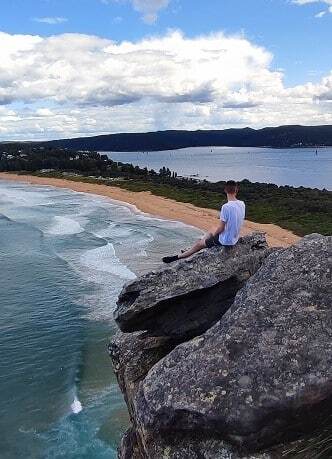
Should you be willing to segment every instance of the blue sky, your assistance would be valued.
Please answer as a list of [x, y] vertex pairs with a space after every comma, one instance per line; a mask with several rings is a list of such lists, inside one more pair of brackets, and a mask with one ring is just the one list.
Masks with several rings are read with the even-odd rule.
[[[313, 119], [313, 124], [328, 122], [331, 105], [329, 97], [332, 63], [332, 0], [193, 0], [1, 0], [0, 31], [6, 34], [6, 43], [14, 43], [14, 34], [40, 36], [48, 50], [47, 37], [64, 37], [69, 33], [72, 38], [64, 38], [70, 47], [73, 42], [76, 52], [83, 52], [82, 47], [77, 51], [77, 41], [72, 34], [83, 34], [89, 37], [96, 36], [119, 45], [126, 41], [134, 45], [150, 38], [153, 48], [158, 40], [169, 35], [173, 31], [178, 31], [184, 37], [183, 46], [194, 46], [198, 37], [208, 37], [221, 34], [225, 37], [228, 54], [234, 49], [234, 59], [255, 60], [260, 70], [260, 78], [265, 81], [264, 71], [268, 71], [276, 77], [276, 88], [279, 84], [277, 73], [281, 71], [282, 91], [292, 89], [293, 102], [298, 105], [298, 95], [301, 90], [302, 102], [312, 100], [311, 108], [307, 105], [298, 117], [299, 122], [310, 120], [310, 114], [319, 100], [329, 104], [319, 111], [324, 115]], [[119, 102], [119, 93], [127, 92], [121, 89], [114, 95], [114, 88], [104, 97], [82, 104], [74, 97], [61, 98], [47, 89], [49, 96], [36, 95], [35, 89], [28, 95], [13, 97], [13, 92], [6, 92], [7, 79], [3, 84], [3, 98], [0, 114], [4, 135], [31, 136], [60, 136], [65, 133], [71, 135], [70, 130], [50, 131], [45, 120], [39, 123], [39, 133], [34, 131], [13, 132], [12, 123], [5, 133], [7, 124], [1, 117], [8, 117], [8, 110], [21, 118], [41, 109], [48, 109], [50, 113], [60, 109], [62, 115], [69, 110], [82, 112], [86, 104], [85, 115], [98, 122], [96, 112], [99, 106], [104, 118], [108, 109], [115, 116], [117, 106], [124, 123], [129, 119], [131, 105], [133, 121], [139, 112], [145, 113], [154, 122], [137, 124], [137, 129], [168, 127], [167, 119], [161, 119], [161, 112], [169, 111], [172, 120], [176, 102], [187, 119], [192, 118], [188, 104], [187, 87], [194, 95], [192, 111], [197, 118], [197, 129], [201, 126], [197, 112], [201, 112], [206, 127], [217, 125], [225, 127], [233, 123], [228, 100], [219, 105], [226, 86], [222, 80], [211, 89], [211, 75], [200, 75], [195, 88], [194, 82], [183, 82], [174, 92], [170, 89], [157, 95], [148, 89], [139, 97], [137, 88], [129, 90], [124, 99]], [[234, 109], [234, 124], [264, 125], [263, 106], [272, 108], [268, 90], [265, 97], [259, 88], [252, 89], [247, 71], [245, 70], [242, 89], [238, 80], [227, 87], [237, 87], [239, 93], [234, 95], [237, 101], [244, 100], [243, 90], [247, 92], [246, 106], [240, 107], [239, 101]], [[238, 48], [242, 46], [241, 37], [253, 48], [260, 47], [272, 56], [262, 64], [259, 56], [242, 53], [238, 54]], [[208, 111], [210, 116], [215, 107], [210, 104], [216, 104], [225, 110], [225, 124], [211, 117], [211, 124], [205, 122]], [[20, 87], [32, 87], [31, 81], [25, 81], [27, 73], [35, 70], [28, 66], [20, 76]], [[239, 109], [248, 109], [255, 104], [259, 108], [256, 116], [247, 119]], [[13, 74], [13, 54], [3, 59], [11, 63], [2, 65], [2, 72]], [[109, 130], [137, 130], [132, 122], [126, 125], [110, 125]], [[52, 66], [64, 63], [58, 50], [52, 47], [54, 54]], [[132, 61], [126, 66], [122, 61], [121, 66], [123, 72], [132, 72]], [[86, 81], [80, 85], [75, 77], [76, 87], [83, 87], [82, 95], [93, 88], [85, 89]], [[270, 116], [266, 121], [277, 125], [284, 116], [280, 116], [274, 123]], [[139, 47], [134, 51], [146, 56], [146, 50]], [[170, 53], [169, 46], [166, 42], [159, 46], [162, 54], [164, 45]], [[295, 122], [295, 118], [286, 114], [285, 121]], [[105, 83], [114, 76], [112, 72], [105, 75]], [[230, 39], [235, 36], [239, 39], [238, 43], [231, 44]], [[196, 96], [204, 89], [208, 88], [204, 97]], [[82, 126], [73, 129], [72, 134], [81, 132]], [[25, 51], [22, 38], [19, 53]], [[224, 69], [221, 60], [218, 67], [206, 67]], [[67, 60], [73, 69], [73, 64], [69, 55]], [[173, 101], [180, 93], [183, 99]], [[100, 50], [102, 41], [94, 45]], [[186, 70], [184, 62], [179, 74]], [[174, 78], [173, 86], [178, 86], [178, 80]], [[16, 78], [9, 84], [18, 85]], [[40, 76], [42, 84], [46, 84], [44, 77]], [[20, 57], [15, 47], [16, 59]], [[24, 124], [20, 119], [20, 131]], [[255, 93], [260, 101], [251, 96]], [[188, 127], [193, 127], [193, 123], [188, 122]], [[89, 54], [94, 51], [89, 46]], [[291, 96], [285, 92], [287, 100]], [[37, 42], [32, 45], [36, 50]], [[158, 72], [153, 76], [158, 79]], [[96, 82], [98, 92], [100, 85]], [[306, 95], [303, 89], [306, 85]]]

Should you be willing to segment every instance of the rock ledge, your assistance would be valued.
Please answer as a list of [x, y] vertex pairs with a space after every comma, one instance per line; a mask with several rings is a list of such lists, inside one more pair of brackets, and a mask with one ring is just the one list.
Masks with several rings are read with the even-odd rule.
[[123, 438], [119, 454], [119, 458], [192, 458], [221, 459], [281, 457], [280, 445], [303, 438], [327, 420], [332, 414], [332, 319], [331, 292], [332, 238], [315, 235], [305, 237], [297, 244], [287, 249], [269, 250], [262, 234], [245, 237], [232, 251], [208, 250], [171, 268], [146, 275], [126, 286], [120, 296], [115, 317], [123, 333], [119, 333], [110, 345], [110, 352], [121, 389], [125, 396], [133, 426]]

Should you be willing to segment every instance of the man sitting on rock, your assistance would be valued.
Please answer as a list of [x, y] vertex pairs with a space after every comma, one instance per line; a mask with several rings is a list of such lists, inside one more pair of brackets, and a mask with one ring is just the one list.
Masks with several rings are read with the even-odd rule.
[[222, 206], [220, 216], [220, 223], [214, 231], [206, 235], [201, 239], [197, 241], [191, 249], [185, 251], [178, 255], [163, 257], [163, 263], [171, 263], [175, 261], [189, 257], [194, 254], [205, 248], [209, 248], [219, 246], [234, 246], [238, 241], [240, 235], [240, 231], [245, 217], [245, 206], [244, 202], [236, 198], [239, 189], [238, 184], [232, 180], [226, 183], [224, 190], [227, 195], [228, 202]]

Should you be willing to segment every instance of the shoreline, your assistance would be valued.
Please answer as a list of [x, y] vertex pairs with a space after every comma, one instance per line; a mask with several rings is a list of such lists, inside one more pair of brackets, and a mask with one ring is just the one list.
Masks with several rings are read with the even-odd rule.
[[[145, 191], [141, 192], [134, 192], [114, 186], [81, 182], [58, 178], [31, 176], [0, 172], [0, 179], [11, 181], [20, 182], [33, 185], [43, 185], [69, 189], [73, 191], [93, 194], [105, 197], [117, 201], [126, 205], [134, 206], [140, 211], [155, 217], [169, 220], [178, 221], [197, 228], [203, 231], [208, 231], [216, 225], [219, 217], [219, 212], [212, 209], [197, 207], [189, 203], [180, 202], [167, 198], [154, 195], [150, 192]], [[243, 235], [251, 233], [254, 231], [261, 231], [266, 233], [267, 240], [270, 247], [287, 247], [297, 242], [301, 238], [288, 230], [282, 228], [274, 224], [262, 224], [245, 220], [241, 233]]]

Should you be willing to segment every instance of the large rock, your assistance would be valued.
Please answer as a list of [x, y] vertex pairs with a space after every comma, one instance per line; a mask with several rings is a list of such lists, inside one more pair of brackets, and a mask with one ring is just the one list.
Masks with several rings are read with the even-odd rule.
[[257, 270], [269, 252], [264, 235], [260, 233], [242, 238], [234, 248], [228, 249], [221, 249], [217, 248], [204, 251], [188, 260], [178, 262], [172, 267], [145, 275], [126, 286], [120, 295], [115, 313], [115, 319], [123, 333], [141, 330], [147, 330], [150, 334], [160, 336], [171, 336], [178, 338], [187, 339], [202, 333], [219, 320], [231, 305], [237, 292]]
[[112, 339], [108, 347], [109, 353], [112, 359], [113, 367], [120, 388], [124, 396], [132, 422], [135, 423], [135, 415], [133, 405], [133, 400], [138, 389], [139, 384], [153, 366], [173, 349], [178, 344], [168, 337], [155, 337], [147, 335], [143, 332], [139, 332], [128, 334], [118, 332]]
[[[332, 238], [313, 235], [305, 238], [291, 248], [273, 253], [265, 259], [262, 267], [248, 281], [236, 297], [234, 303], [222, 319], [204, 334], [178, 346], [151, 369], [141, 384], [135, 400], [136, 421], [142, 444], [148, 443], [150, 437], [163, 435], [167, 437], [173, 432], [190, 432], [194, 438], [196, 431], [212, 437], [217, 436], [245, 450], [257, 451], [266, 446], [297, 437], [320, 424], [332, 411], [332, 321], [331, 286]], [[137, 316], [146, 319], [148, 323], [152, 322], [151, 309], [162, 311], [158, 306], [160, 285], [147, 283], [144, 292], [144, 301], [138, 299]], [[173, 279], [174, 286], [168, 283], [170, 301], [181, 292], [181, 281], [185, 284], [185, 293], [189, 294], [189, 287], [179, 265], [178, 272], [181, 280], [179, 285], [169, 271], [164, 275], [166, 279]], [[197, 280], [203, 290], [223, 281], [225, 274], [224, 266], [232, 262], [226, 259], [223, 265], [216, 263], [212, 282]], [[147, 297], [155, 301], [145, 303]]]

